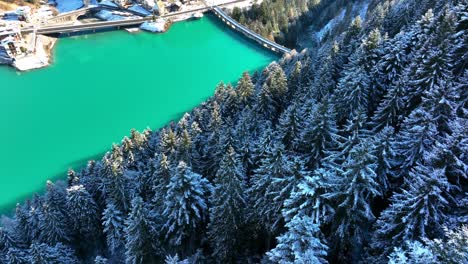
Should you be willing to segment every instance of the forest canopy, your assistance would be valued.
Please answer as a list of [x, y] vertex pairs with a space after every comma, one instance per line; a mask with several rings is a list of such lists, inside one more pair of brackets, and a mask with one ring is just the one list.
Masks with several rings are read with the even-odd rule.
[[345, 30], [316, 48], [289, 55], [254, 74], [244, 73], [235, 86], [220, 83], [212, 97], [176, 122], [156, 131], [133, 131], [99, 160], [91, 161], [80, 171], [70, 170], [66, 181], [47, 182], [46, 191], [17, 206], [13, 217], [4, 217], [0, 232], [0, 263], [390, 263], [468, 263], [467, 128], [467, 51], [468, 1], [422, 0], [388, 0], [370, 5], [365, 21], [357, 16]]

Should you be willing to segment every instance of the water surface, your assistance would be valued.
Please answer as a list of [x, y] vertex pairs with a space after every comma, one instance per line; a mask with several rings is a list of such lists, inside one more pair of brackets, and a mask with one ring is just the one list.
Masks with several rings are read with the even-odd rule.
[[113, 142], [119, 142], [133, 128], [140, 130], [149, 127], [156, 129], [178, 118], [211, 95], [218, 81], [233, 82], [246, 70], [258, 70], [278, 57], [266, 51], [226, 28], [213, 18], [205, 16], [202, 20], [177, 23], [167, 33], [158, 35], [147, 33], [130, 34], [124, 31], [108, 32], [60, 39], [56, 45], [53, 65], [47, 68], [24, 73], [19, 73], [7, 67], [0, 67], [0, 137], [3, 141], [0, 150], [0, 210], [12, 209], [15, 203], [29, 197], [32, 193], [43, 189], [47, 179], [65, 178], [67, 169], [83, 166], [88, 159], [95, 159], [108, 150]]

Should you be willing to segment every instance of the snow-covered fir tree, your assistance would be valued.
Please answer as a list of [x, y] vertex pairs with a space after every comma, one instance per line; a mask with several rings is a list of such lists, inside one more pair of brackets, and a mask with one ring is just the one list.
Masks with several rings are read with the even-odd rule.
[[264, 0], [244, 10], [233, 10], [231, 14], [253, 30], [296, 49], [260, 71], [242, 73], [238, 82], [218, 84], [213, 95], [190, 112], [159, 130], [132, 131], [102, 157], [79, 169], [64, 171], [65, 182], [48, 183], [45, 192], [34, 196], [3, 217], [0, 226], [0, 263], [9, 263], [259, 263], [467, 263], [468, 188], [467, 144], [468, 52], [468, 4], [466, 0], [372, 0], [346, 1]]
[[141, 197], [137, 196], [132, 200], [131, 210], [125, 222], [125, 263], [132, 264], [150, 263], [154, 261], [159, 249], [158, 241], [154, 239], [156, 237], [154, 228], [155, 228], [150, 219], [149, 212]]
[[176, 167], [167, 187], [167, 192], [164, 201], [164, 209], [161, 216], [165, 219], [164, 227], [165, 237], [171, 246], [176, 246], [187, 245], [189, 254], [192, 250], [189, 248], [194, 245], [197, 234], [203, 228], [202, 223], [205, 222], [208, 216], [208, 203], [207, 199], [212, 190], [211, 184], [199, 174], [195, 173], [182, 161]]
[[112, 255], [118, 255], [122, 249], [124, 245], [125, 241], [124, 237], [125, 219], [123, 214], [112, 202], [108, 202], [102, 216], [102, 222], [104, 233], [106, 237], [107, 247]]
[[241, 236], [245, 218], [244, 213], [247, 202], [246, 191], [244, 180], [243, 170], [233, 148], [229, 147], [227, 152], [223, 158], [215, 178], [214, 190], [211, 197], [212, 205], [210, 212], [210, 222], [208, 228], [208, 236], [210, 239], [213, 251], [213, 256], [220, 262], [232, 261], [240, 251], [242, 238]]
[[314, 224], [311, 218], [307, 216], [296, 216], [286, 225], [287, 229], [286, 233], [278, 237], [278, 243], [276, 247], [267, 253], [269, 259], [275, 263], [287, 264], [292, 263], [315, 263], [313, 264], [329, 263], [326, 259], [328, 247], [321, 239], [322, 235], [318, 226]]

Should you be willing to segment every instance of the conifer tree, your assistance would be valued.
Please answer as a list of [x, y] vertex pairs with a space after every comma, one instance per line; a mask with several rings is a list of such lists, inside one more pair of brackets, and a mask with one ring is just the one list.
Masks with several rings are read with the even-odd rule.
[[279, 174], [273, 178], [272, 186], [269, 192], [270, 195], [274, 196], [273, 202], [279, 210], [284, 209], [284, 205], [286, 201], [290, 196], [290, 194], [296, 191], [299, 185], [305, 178], [310, 176], [310, 172], [306, 170], [304, 162], [300, 158], [296, 156], [290, 158], [287, 153], [286, 159], [287, 163], [285, 164], [286, 168], [289, 173], [285, 174]]
[[326, 259], [328, 247], [326, 245], [320, 238], [322, 236], [318, 225], [314, 224], [311, 218], [307, 216], [295, 216], [286, 226], [288, 229], [285, 234], [278, 237], [278, 243], [276, 247], [267, 253], [269, 259], [275, 263], [280, 263], [284, 264], [291, 263], [329, 263]]
[[216, 172], [216, 170], [219, 164], [220, 157], [217, 157], [216, 154], [220, 145], [221, 137], [222, 121], [222, 117], [220, 111], [219, 105], [214, 101], [212, 107], [208, 127], [207, 141], [204, 147], [204, 155], [203, 159], [206, 166], [203, 172], [203, 175], [206, 175], [208, 179], [211, 179]]
[[403, 120], [400, 120], [405, 106], [405, 98], [403, 94], [404, 89], [403, 85], [399, 82], [388, 88], [389, 89], [380, 103], [375, 112], [371, 123], [373, 127], [373, 131], [377, 132], [387, 126], [396, 126]]
[[40, 211], [39, 220], [39, 226], [40, 230], [39, 241], [53, 245], [59, 242], [70, 242], [70, 230], [68, 214], [66, 204], [66, 198], [65, 189], [63, 186], [54, 184], [48, 180], [47, 185], [47, 191], [44, 203]]
[[123, 247], [125, 239], [124, 235], [125, 221], [123, 214], [112, 202], [108, 202], [102, 216], [102, 223], [104, 228], [104, 232], [106, 236], [107, 246], [109, 250], [113, 255], [117, 255]]
[[287, 95], [288, 89], [288, 85], [286, 76], [282, 68], [278, 64], [274, 63], [268, 67], [267, 77], [262, 87], [260, 94], [259, 103], [260, 109], [268, 120], [277, 116], [285, 107], [286, 100], [285, 96]]
[[463, 1], [459, 1], [453, 9], [453, 16], [455, 17], [454, 26], [454, 31], [452, 34], [451, 38], [454, 44], [452, 47], [449, 55], [452, 60], [453, 66], [452, 64], [454, 74], [455, 76], [463, 75], [466, 70], [466, 65], [468, 65], [468, 55], [466, 51], [468, 50], [468, 39], [467, 34], [468, 24], [468, 20], [466, 15], [468, 7], [467, 3]]
[[254, 210], [260, 222], [260, 227], [271, 235], [275, 235], [275, 231], [282, 220], [281, 211], [283, 205], [283, 201], [275, 201], [279, 192], [282, 191], [281, 187], [284, 187], [274, 181], [279, 181], [287, 177], [293, 177], [291, 169], [291, 162], [285, 153], [284, 146], [279, 142], [267, 149], [265, 158], [261, 160], [260, 167], [256, 170], [252, 178], [252, 185], [249, 191], [249, 195], [254, 203]]
[[43, 201], [42, 197], [41, 197], [36, 194], [32, 198], [31, 203], [29, 209], [28, 219], [27, 223], [31, 228], [30, 230], [31, 240], [38, 240], [41, 234], [41, 227], [40, 229], [41, 221], [41, 213], [43, 205]]
[[132, 189], [130, 186], [131, 181], [129, 179], [126, 173], [126, 169], [124, 163], [124, 159], [122, 151], [117, 145], [113, 145], [112, 151], [104, 156], [103, 161], [102, 160], [103, 166], [101, 172], [103, 176], [101, 187], [102, 191], [107, 199], [111, 199], [116, 207], [123, 212], [127, 212], [130, 207], [130, 201], [133, 194], [131, 193]]
[[166, 219], [164, 229], [166, 233], [165, 237], [171, 246], [179, 246], [184, 245], [188, 246], [189, 254], [197, 236], [203, 222], [207, 219], [208, 213], [208, 206], [207, 199], [212, 188], [209, 182], [200, 175], [195, 173], [181, 160], [169, 182], [164, 205], [164, 210], [162, 214]]
[[292, 191], [290, 196], [284, 203], [283, 216], [288, 223], [294, 216], [309, 216], [312, 223], [321, 225], [329, 222], [334, 210], [329, 201], [322, 196], [327, 193], [332, 189], [326, 183], [326, 179], [332, 178], [333, 176], [331, 171], [323, 168], [319, 168], [311, 175], [307, 175], [301, 180], [296, 189]]
[[181, 261], [177, 253], [176, 255], [172, 256], [168, 255], [165, 260], [165, 264], [189, 264], [189, 261], [186, 259]]
[[156, 240], [154, 240], [155, 229], [150, 220], [149, 213], [141, 197], [137, 196], [132, 200], [132, 207], [127, 219], [125, 221], [125, 262], [129, 264], [150, 263], [155, 260], [155, 256], [159, 249]]
[[251, 104], [253, 99], [254, 93], [255, 95], [254, 85], [252, 81], [248, 72], [244, 72], [241, 79], [239, 81], [237, 85], [237, 90], [236, 88], [237, 95], [241, 103], [246, 106]]
[[373, 138], [373, 150], [376, 157], [377, 166], [375, 170], [377, 181], [380, 187], [381, 193], [384, 194], [392, 187], [390, 183], [391, 179], [394, 175], [392, 170], [393, 166], [392, 159], [395, 155], [392, 144], [393, 140], [394, 129], [390, 127], [385, 127], [380, 133], [376, 134]]
[[95, 261], [94, 259], [94, 264], [108, 264], [108, 260], [105, 258], [100, 256], [96, 256]]
[[444, 239], [425, 240], [428, 246], [442, 263], [466, 263], [468, 260], [468, 228], [465, 224], [453, 230], [449, 230], [448, 228], [444, 228]]
[[298, 141], [300, 136], [300, 131], [302, 127], [302, 119], [300, 115], [298, 107], [294, 104], [292, 104], [284, 111], [279, 120], [278, 133], [280, 138], [286, 149], [292, 150], [294, 142]]
[[35, 226], [31, 226], [29, 223], [30, 219], [29, 208], [30, 202], [28, 201], [23, 205], [19, 204], [19, 202], [16, 206], [15, 215], [15, 225], [14, 230], [16, 239], [21, 243], [28, 244], [33, 240], [33, 235]]
[[436, 47], [430, 47], [424, 46], [421, 52], [422, 62], [417, 67], [414, 73], [409, 80], [409, 86], [407, 89], [407, 103], [408, 107], [420, 103], [423, 92], [433, 89], [437, 85], [441, 85], [443, 81], [451, 79], [450, 67], [450, 63], [447, 52]]
[[418, 241], [406, 241], [403, 248], [397, 246], [392, 253], [388, 257], [388, 263], [391, 264], [414, 263], [415, 264], [434, 264], [438, 263], [436, 257], [431, 250]]
[[14, 240], [14, 238], [4, 227], [0, 227], [0, 260], [6, 261], [2, 258], [5, 256], [9, 249], [14, 247], [16, 243]]
[[402, 244], [405, 240], [416, 240], [426, 237], [430, 238], [442, 234], [442, 226], [446, 217], [446, 210], [453, 199], [448, 192], [451, 187], [446, 178], [444, 169], [436, 169], [428, 167], [424, 164], [420, 163], [410, 172], [410, 176], [401, 192], [395, 193], [390, 200], [392, 202], [389, 208], [383, 211], [375, 225], [376, 229], [373, 241], [373, 247], [382, 251], [381, 256], [386, 256], [392, 248]]
[[177, 155], [178, 159], [183, 161], [189, 164], [190, 166], [192, 158], [193, 145], [192, 138], [188, 130], [186, 128], [184, 129], [183, 129], [181, 134], [178, 139], [177, 148]]
[[301, 74], [302, 68], [302, 63], [299, 61], [297, 61], [294, 66], [293, 70], [290, 74], [288, 78], [288, 90], [289, 96], [287, 97], [288, 101], [294, 96], [296, 92], [300, 90], [302, 82]]
[[410, 51], [410, 39], [413, 33], [411, 30], [407, 32], [402, 32], [396, 36], [392, 39], [384, 43], [384, 48], [383, 54], [379, 61], [377, 65], [377, 74], [378, 74], [380, 90], [384, 92], [388, 90], [392, 87], [396, 85], [409, 61], [410, 57], [409, 53]]
[[5, 256], [5, 263], [14, 264], [27, 264], [31, 263], [30, 260], [30, 258], [28, 250], [21, 249], [15, 248], [14, 247], [9, 249]]
[[320, 101], [324, 98], [328, 98], [336, 87], [336, 68], [333, 61], [335, 55], [333, 49], [330, 52], [331, 54], [322, 59], [316, 76], [311, 89], [312, 96], [315, 100]]
[[449, 130], [452, 131], [451, 135], [444, 135], [440, 140], [436, 141], [434, 146], [429, 153], [425, 153], [426, 158], [430, 160], [431, 165], [436, 168], [445, 168], [447, 180], [457, 188], [451, 190], [454, 193], [458, 193], [459, 191], [463, 191], [463, 186], [464, 182], [468, 177], [468, 167], [466, 158], [464, 157], [468, 150], [468, 140], [466, 136], [468, 132], [468, 120], [461, 118], [456, 118], [449, 123]]
[[300, 138], [294, 142], [295, 146], [301, 150], [306, 155], [308, 167], [313, 168], [319, 166], [322, 160], [326, 155], [327, 151], [335, 150], [342, 138], [339, 136], [336, 121], [336, 114], [328, 102], [325, 99], [324, 101], [315, 105], [310, 115], [306, 119], [300, 133]]
[[165, 154], [161, 154], [153, 159], [150, 166], [152, 167], [151, 172], [152, 190], [154, 194], [151, 201], [152, 203], [152, 212], [158, 214], [163, 211], [164, 198], [167, 193], [167, 187], [170, 181], [171, 175], [171, 171], [170, 162]]
[[168, 156], [170, 156], [175, 153], [177, 144], [177, 137], [171, 127], [170, 126], [167, 130], [163, 129], [160, 136], [161, 138], [160, 142], [159, 147], [162, 153]]
[[30, 258], [28, 263], [35, 264], [45, 264], [43, 263], [52, 264], [60, 264], [64, 263], [77, 264], [79, 263], [72, 249], [69, 248], [60, 243], [59, 243], [54, 246], [49, 246], [46, 244], [41, 244], [33, 243], [30, 247], [29, 252]]
[[365, 69], [359, 62], [363, 55], [357, 52], [352, 55], [349, 62], [344, 71], [343, 76], [339, 81], [334, 99], [334, 100], [339, 116], [343, 117], [350, 118], [358, 112], [367, 112], [369, 106], [370, 86], [371, 84], [369, 75]]
[[[374, 221], [375, 217], [372, 211], [372, 199], [381, 195], [376, 177], [377, 158], [374, 156], [370, 142], [365, 141], [360, 144], [356, 145], [350, 152], [346, 162], [343, 165], [342, 175], [334, 175], [326, 180], [332, 191], [323, 195], [323, 196], [334, 204], [335, 213], [333, 218], [332, 231], [335, 237], [334, 242], [335, 247], [339, 245], [339, 251], [335, 253], [340, 259], [342, 253], [349, 254], [354, 261], [360, 257], [362, 246], [366, 240], [366, 236], [370, 224]], [[350, 252], [338, 252], [348, 247], [350, 248]]]
[[89, 247], [92, 247], [98, 237], [99, 237], [100, 233], [98, 214], [98, 209], [96, 204], [91, 196], [83, 186], [84, 185], [75, 185], [67, 189], [67, 206], [72, 226], [72, 233], [77, 244]]
[[256, 169], [260, 166], [261, 161], [266, 155], [268, 150], [276, 139], [276, 135], [275, 134], [271, 128], [271, 124], [270, 123], [266, 123], [264, 128], [262, 129], [262, 133], [256, 141], [254, 138], [254, 144], [252, 152], [253, 154], [253, 158], [252, 162], [253, 164], [253, 168]]
[[211, 196], [210, 221], [208, 228], [208, 235], [211, 242], [214, 257], [221, 262], [229, 262], [236, 258], [240, 252], [242, 238], [240, 237], [245, 221], [244, 217], [245, 207], [247, 203], [245, 192], [243, 169], [240, 167], [240, 163], [233, 148], [229, 147], [227, 152], [223, 158], [214, 181], [215, 185], [214, 190]]
[[456, 112], [457, 105], [456, 101], [458, 100], [460, 91], [455, 90], [453, 84], [448, 81], [440, 81], [440, 84], [432, 86], [433, 88], [425, 92], [422, 99], [422, 104], [423, 108], [431, 114], [435, 124], [437, 130], [439, 135], [449, 134], [453, 133], [450, 130], [450, 122], [456, 118]]
[[393, 143], [393, 147], [396, 156], [394, 161], [396, 166], [398, 166], [397, 171], [397, 175], [406, 175], [412, 167], [419, 161], [420, 161], [424, 152], [429, 152], [435, 141], [436, 133], [437, 133], [436, 128], [433, 122], [433, 117], [422, 109], [417, 108], [413, 111], [409, 117], [405, 119], [401, 131], [397, 134]]

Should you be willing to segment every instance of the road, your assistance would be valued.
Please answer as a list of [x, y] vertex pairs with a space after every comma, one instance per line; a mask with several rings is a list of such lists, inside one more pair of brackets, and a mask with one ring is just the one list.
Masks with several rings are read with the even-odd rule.
[[[117, 28], [122, 27], [139, 25], [147, 21], [152, 21], [154, 17], [150, 16], [148, 17], [132, 19], [127, 19], [115, 21], [103, 21], [84, 24], [72, 25], [59, 25], [51, 26], [29, 27], [21, 29], [21, 33], [33, 33], [35, 30], [37, 34], [46, 34], [67, 33], [85, 31], [89, 31], [106, 28], [117, 27]], [[174, 12], [160, 17], [164, 18], [168, 18], [181, 15], [198, 12], [203, 12], [208, 11], [211, 7], [204, 7], [178, 12]], [[244, 0], [236, 0], [234, 1], [226, 2], [221, 6], [233, 4], [246, 1]]]

